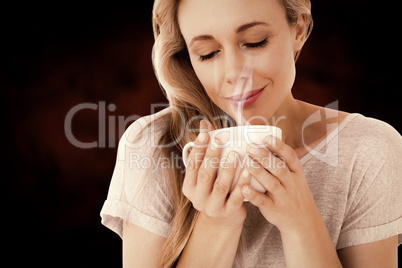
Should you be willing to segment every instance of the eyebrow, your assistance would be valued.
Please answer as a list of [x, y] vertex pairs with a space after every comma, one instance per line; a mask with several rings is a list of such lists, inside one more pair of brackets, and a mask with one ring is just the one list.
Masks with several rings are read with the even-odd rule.
[[246, 30], [253, 27], [258, 25], [262, 25], [269, 26], [267, 23], [263, 22], [256, 21], [254, 22], [253, 22], [242, 25], [235, 29], [235, 33], [237, 34]]
[[[262, 25], [269, 26], [267, 23], [263, 22], [255, 21], [256, 22], [247, 23], [242, 25], [235, 29], [235, 33], [237, 34], [247, 30], [253, 27], [258, 25]], [[211, 35], [201, 35], [194, 37], [191, 41], [189, 45], [191, 47], [194, 42], [199, 41], [212, 40], [215, 38]]]
[[213, 40], [215, 38], [211, 35], [201, 35], [194, 37], [191, 41], [189, 45], [190, 47], [192, 46], [194, 42], [199, 41], [209, 40]]

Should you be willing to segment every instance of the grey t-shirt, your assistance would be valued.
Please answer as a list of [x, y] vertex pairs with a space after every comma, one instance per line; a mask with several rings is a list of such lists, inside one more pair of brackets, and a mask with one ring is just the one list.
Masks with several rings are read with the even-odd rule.
[[[399, 234], [399, 244], [402, 243], [402, 136], [393, 128], [384, 122], [357, 114], [349, 114], [330, 135], [313, 148], [301, 159], [307, 181], [327, 228], [334, 246], [338, 249], [377, 241]], [[165, 124], [160, 120], [144, 131], [138, 141], [133, 142], [146, 124], [169, 112], [168, 108], [158, 113], [140, 119], [129, 127], [119, 143], [117, 160], [108, 195], [101, 212], [102, 223], [121, 236], [122, 232], [122, 221], [126, 220], [154, 233], [165, 237], [169, 235], [173, 209], [168, 197], [169, 188], [162, 174], [163, 168], [172, 168], [159, 154], [153, 155]], [[246, 203], [248, 212], [243, 231], [243, 258], [236, 257], [234, 267], [285, 267], [285, 262], [280, 234], [278, 229], [267, 221], [253, 204]]]

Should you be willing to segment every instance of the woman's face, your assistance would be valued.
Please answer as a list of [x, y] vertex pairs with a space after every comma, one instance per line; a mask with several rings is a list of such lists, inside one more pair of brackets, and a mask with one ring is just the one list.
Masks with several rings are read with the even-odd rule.
[[297, 26], [289, 26], [283, 7], [275, 0], [182, 0], [179, 7], [178, 18], [181, 32], [185, 40], [194, 70], [209, 96], [215, 104], [235, 119], [238, 106], [243, 109], [243, 119], [248, 120], [254, 116], [263, 116], [268, 119], [280, 109], [285, 109], [286, 100], [290, 93], [295, 76], [294, 54], [303, 46], [304, 21], [299, 19]]

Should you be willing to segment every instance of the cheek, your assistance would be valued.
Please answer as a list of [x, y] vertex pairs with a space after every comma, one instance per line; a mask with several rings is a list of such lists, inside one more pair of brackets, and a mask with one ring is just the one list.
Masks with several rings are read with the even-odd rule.
[[203, 86], [209, 97], [214, 101], [217, 97], [219, 94], [219, 90], [217, 75], [218, 75], [215, 69], [212, 66], [214, 65], [205, 64], [201, 64], [192, 62], [195, 73]]
[[261, 56], [257, 64], [258, 68], [258, 72], [263, 76], [269, 79], [277, 90], [286, 91], [291, 89], [295, 79], [295, 65], [292, 51], [281, 47], [273, 48], [266, 52], [265, 58]]

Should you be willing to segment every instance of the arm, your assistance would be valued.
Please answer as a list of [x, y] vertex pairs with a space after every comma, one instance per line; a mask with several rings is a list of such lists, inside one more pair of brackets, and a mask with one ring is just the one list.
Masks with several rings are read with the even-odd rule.
[[135, 225], [125, 221], [123, 224], [123, 268], [140, 267], [157, 267], [157, 265], [159, 254], [166, 240], [166, 238], [155, 234]]
[[246, 184], [243, 189], [244, 196], [253, 204], [258, 207], [265, 218], [280, 230], [285, 258], [287, 267], [341, 267], [340, 261], [337, 255], [324, 222], [317, 207], [304, 175], [303, 168], [294, 150], [286, 144], [277, 138], [268, 136], [265, 141], [268, 150], [254, 146], [249, 146], [248, 150], [249, 156], [249, 160], [245, 162], [248, 170], [261, 184], [268, 192], [264, 194], [256, 191], [251, 187]]
[[355, 246], [345, 248], [338, 250], [338, 255], [342, 264], [344, 268], [364, 267], [368, 268], [375, 267], [394, 268], [398, 267], [398, 257], [397, 255], [398, 239], [397, 235], [389, 238], [379, 241], [371, 243]]
[[[220, 159], [221, 149], [214, 146], [210, 141], [210, 136], [206, 133], [200, 133], [190, 154], [189, 160], [191, 159], [187, 168], [182, 190], [184, 195], [190, 200], [195, 208], [200, 211], [200, 215], [197, 220], [193, 231], [180, 257], [177, 267], [232, 267], [238, 246], [240, 236], [247, 211], [243, 203], [244, 198], [241, 192], [241, 185], [249, 183], [251, 178], [249, 174], [238, 179], [237, 184], [233, 191], [229, 194], [233, 179], [235, 175], [237, 166], [236, 162], [238, 158], [235, 154], [230, 154], [228, 158], [228, 164], [223, 166], [218, 176], [216, 176], [218, 166], [212, 162], [215, 159]], [[201, 121], [201, 130], [206, 129], [205, 121]]]
[[[300, 229], [293, 231], [281, 232], [281, 236], [287, 265], [289, 267], [342, 267], [341, 263], [339, 259], [323, 220], [317, 209], [315, 218], [313, 216], [311, 223], [307, 224], [303, 227], [302, 223]], [[358, 266], [362, 268], [367, 266]]]
[[242, 228], [234, 229], [226, 229], [212, 226], [206, 222], [201, 214], [197, 222], [190, 238], [181, 256], [177, 267], [232, 267], [236, 253]]

